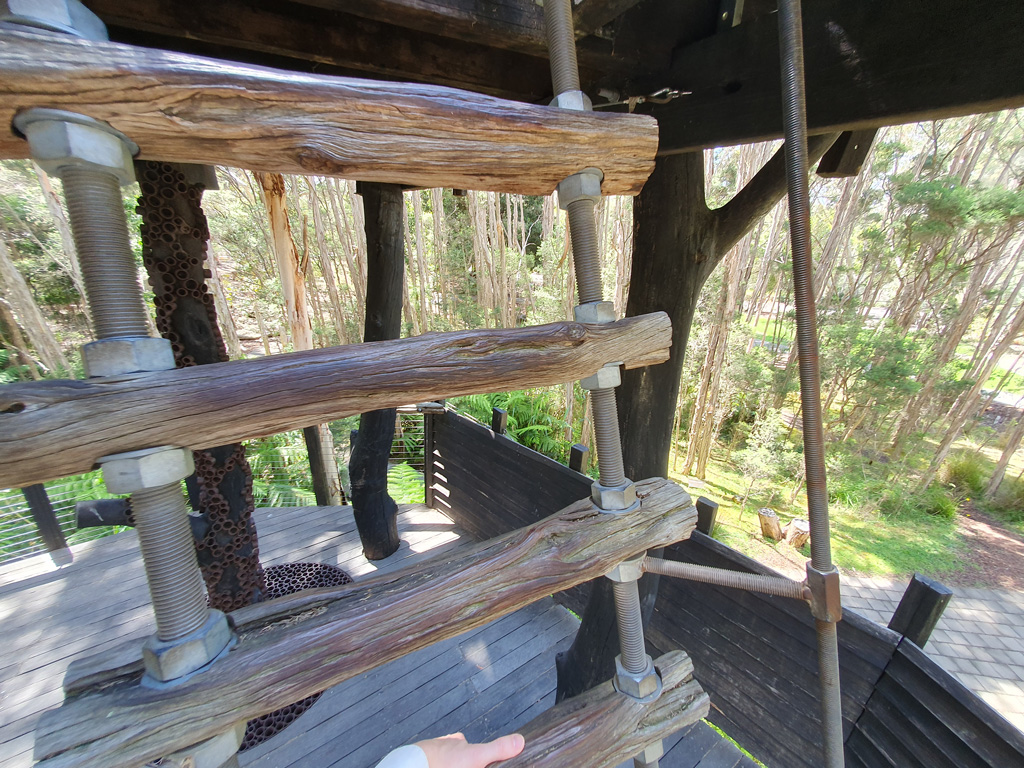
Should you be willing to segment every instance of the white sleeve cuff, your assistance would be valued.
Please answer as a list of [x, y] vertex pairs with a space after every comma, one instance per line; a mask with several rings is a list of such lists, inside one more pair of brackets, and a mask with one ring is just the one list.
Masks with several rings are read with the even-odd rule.
[[376, 768], [429, 768], [429, 766], [426, 755], [420, 747], [415, 745], [408, 745], [399, 748], [389, 753], [382, 761], [377, 764]]

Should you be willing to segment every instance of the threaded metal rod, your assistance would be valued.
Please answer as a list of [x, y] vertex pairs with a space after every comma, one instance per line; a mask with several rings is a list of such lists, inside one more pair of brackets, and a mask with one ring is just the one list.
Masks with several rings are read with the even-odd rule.
[[630, 674], [641, 674], [647, 669], [647, 661], [644, 640], [641, 609], [637, 581], [613, 582], [615, 604], [620, 643], [620, 649], [622, 665]]
[[125, 338], [149, 336], [135, 261], [128, 238], [128, 226], [123, 207], [118, 179], [112, 174], [84, 167], [67, 167], [61, 171], [70, 222], [79, 257], [96, 339]]
[[570, 203], [566, 208], [572, 245], [574, 267], [580, 304], [601, 301], [603, 297], [603, 291], [597, 229], [595, 217], [595, 204], [593, 200], [585, 198]]
[[137, 491], [130, 497], [156, 620], [158, 638], [162, 641], [173, 641], [201, 628], [208, 618], [207, 603], [183, 496], [177, 483], [156, 488]]
[[544, 4], [544, 12], [553, 88], [555, 96], [570, 91], [580, 91], [580, 86], [571, 5], [571, 0], [548, 0]]
[[658, 558], [646, 557], [643, 562], [643, 568], [646, 572], [695, 581], [701, 583], [739, 589], [795, 599], [810, 600], [810, 592], [805, 584], [781, 577], [774, 577], [765, 575], [736, 572], [724, 569]]
[[615, 393], [615, 389], [598, 389], [591, 391], [591, 395], [595, 440], [598, 449], [599, 481], [602, 486], [620, 486], [626, 483], [620, 438]]
[[824, 737], [823, 749], [825, 760], [824, 765], [830, 768], [842, 768], [845, 764], [841, 698], [840, 689], [837, 629], [836, 623], [816, 620], [815, 624], [819, 667], [822, 725]]

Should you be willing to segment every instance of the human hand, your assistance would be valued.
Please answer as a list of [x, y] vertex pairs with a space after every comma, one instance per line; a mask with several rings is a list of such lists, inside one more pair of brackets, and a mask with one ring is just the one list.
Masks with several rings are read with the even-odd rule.
[[523, 749], [525, 745], [524, 737], [519, 734], [510, 734], [490, 742], [481, 744], [469, 744], [462, 733], [455, 733], [440, 738], [416, 742], [426, 755], [430, 768], [484, 768], [493, 763], [509, 759], [518, 755]]

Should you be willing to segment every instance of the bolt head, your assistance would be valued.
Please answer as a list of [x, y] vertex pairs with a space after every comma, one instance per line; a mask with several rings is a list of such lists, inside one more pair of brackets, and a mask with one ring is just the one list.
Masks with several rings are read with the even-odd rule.
[[663, 741], [659, 740], [649, 745], [634, 757], [634, 768], [642, 768], [650, 765], [661, 759], [664, 755]]
[[635, 484], [631, 481], [621, 486], [603, 486], [596, 482], [591, 486], [591, 497], [594, 503], [602, 510], [609, 512], [620, 512], [631, 511], [639, 507], [639, 502], [637, 498]]
[[72, 35], [92, 40], [109, 40], [105, 26], [100, 19], [77, 0], [0, 0], [0, 21]]
[[637, 581], [643, 574], [643, 569], [642, 564], [645, 557], [645, 552], [621, 562], [605, 576], [615, 582], [626, 582]]
[[593, 108], [591, 100], [583, 91], [566, 91], [556, 96], [550, 103], [550, 105], [558, 108], [576, 111], [592, 111]]
[[615, 661], [616, 665], [616, 675], [614, 679], [614, 687], [621, 692], [636, 699], [647, 702], [654, 700], [660, 695], [662, 688], [662, 682], [649, 655], [647, 658], [647, 665], [645, 671], [639, 674], [628, 673], [622, 665], [621, 656], [617, 656]]
[[144, 337], [119, 339], [102, 339], [82, 346], [82, 354], [86, 377], [116, 376], [140, 372], [168, 370], [175, 368], [173, 352], [170, 342], [164, 338]]
[[55, 110], [33, 109], [16, 115], [13, 125], [27, 138], [33, 159], [49, 174], [59, 176], [62, 170], [71, 167], [85, 167], [114, 175], [123, 186], [134, 182], [133, 154], [138, 151], [137, 147], [109, 125], [85, 116]]
[[205, 741], [164, 757], [158, 764], [163, 768], [221, 768], [238, 750], [244, 738], [246, 727], [246, 721], [239, 722], [230, 730]]
[[607, 301], [601, 301], [599, 302], [591, 302], [574, 307], [574, 318], [576, 322], [595, 324], [604, 324], [617, 321], [613, 302]]
[[144, 681], [151, 685], [179, 680], [203, 667], [216, 658], [228, 645], [234, 637], [226, 616], [222, 612], [210, 609], [207, 621], [201, 628], [186, 636], [172, 641], [161, 641], [155, 635], [150, 637], [143, 646], [143, 658], [146, 674]]
[[599, 200], [601, 196], [601, 183], [603, 179], [603, 172], [595, 168], [588, 168], [568, 177], [558, 184], [557, 189], [560, 208], [565, 209], [573, 202], [583, 199]]
[[613, 389], [621, 384], [620, 364], [616, 363], [612, 363], [604, 366], [594, 374], [580, 380], [580, 385], [582, 389], [590, 391], [601, 389]]
[[140, 490], [159, 487], [179, 482], [193, 473], [194, 467], [192, 452], [188, 449], [169, 446], [153, 448], [119, 454], [100, 459], [104, 480], [109, 492], [113, 494], [128, 494]]

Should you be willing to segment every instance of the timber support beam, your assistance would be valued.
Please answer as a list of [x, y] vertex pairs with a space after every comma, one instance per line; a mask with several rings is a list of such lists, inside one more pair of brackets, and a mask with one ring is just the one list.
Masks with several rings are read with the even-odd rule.
[[[436, 86], [305, 75], [105, 42], [84, 42], [74, 38], [27, 32], [2, 31], [0, 39], [0, 123], [10, 125], [16, 111], [37, 107], [67, 109], [108, 123], [140, 145], [140, 158], [237, 167], [282, 173], [325, 175], [426, 187], [452, 187], [533, 195], [549, 195], [561, 180], [585, 167], [599, 167], [604, 174], [604, 194], [637, 194], [652, 170], [658, 141], [656, 121], [647, 116], [584, 113], [527, 104]], [[29, 145], [11, 132], [0, 132], [0, 158], [26, 158]]]
[[0, 487], [16, 487], [88, 471], [104, 456], [163, 445], [189, 446], [196, 450], [245, 440], [383, 408], [462, 395], [556, 385], [593, 374], [608, 362], [622, 361], [627, 369], [666, 361], [671, 340], [671, 325], [665, 313], [657, 313], [602, 325], [565, 322], [515, 329], [462, 331], [292, 353], [174, 370], [83, 380], [44, 381], [0, 386]]
[[[138, 686], [141, 662], [127, 663], [121, 654], [72, 666], [64, 682], [69, 701], [43, 716], [37, 729], [36, 757], [44, 768], [132, 768], [222, 732], [234, 723], [262, 715], [418, 649], [473, 629], [549, 595], [605, 574], [625, 558], [690, 537], [697, 515], [687, 492], [667, 480], [655, 478], [636, 484], [642, 508], [628, 515], [605, 515], [587, 498], [535, 524], [461, 551], [458, 557], [442, 556], [396, 573], [384, 574], [345, 587], [315, 590], [246, 607], [231, 614], [240, 639], [236, 647], [206, 671], [181, 686], [159, 691]], [[700, 687], [683, 685], [684, 700], [673, 694], [650, 706], [656, 721], [663, 721], [662, 708], [682, 706], [681, 714], [701, 709]], [[638, 703], [616, 704], [606, 695], [595, 711], [611, 706], [639, 721], [648, 714]], [[568, 706], [551, 732], [554, 743], [564, 743], [570, 736], [564, 728], [575, 704]], [[681, 661], [671, 680], [679, 687], [690, 672]], [[595, 738], [587, 728], [585, 741]]]

